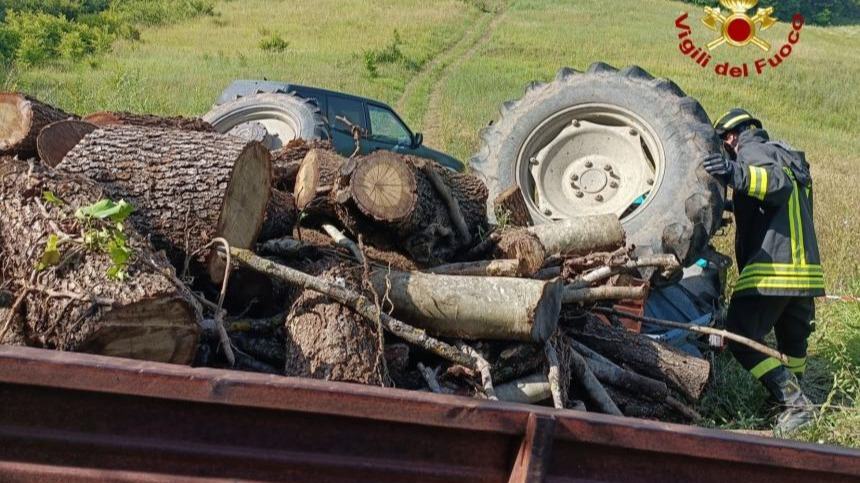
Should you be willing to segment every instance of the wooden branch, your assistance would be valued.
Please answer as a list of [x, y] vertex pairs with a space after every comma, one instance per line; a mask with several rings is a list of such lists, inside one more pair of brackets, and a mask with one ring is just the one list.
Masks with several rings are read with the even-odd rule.
[[430, 164], [426, 163], [421, 166], [422, 170], [427, 176], [436, 191], [445, 203], [448, 209], [449, 216], [461, 237], [461, 241], [465, 247], [471, 245], [471, 236], [469, 228], [464, 218], [457, 199], [453, 196], [450, 189], [437, 171]]
[[498, 386], [494, 389], [499, 400], [529, 404], [534, 404], [549, 399], [552, 395], [549, 382], [546, 375], [541, 373], [536, 373]]
[[325, 223], [320, 226], [333, 240], [335, 244], [348, 250], [359, 263], [364, 263], [364, 257], [357, 244], [347, 237], [335, 226], [327, 223]]
[[593, 311], [609, 315], [615, 315], [629, 318], [647, 323], [686, 330], [692, 332], [709, 335], [715, 335], [720, 336], [746, 346], [763, 354], [776, 359], [785, 364], [788, 364], [788, 357], [778, 351], [767, 346], [737, 334], [724, 330], [677, 322], [641, 316], [637, 316], [607, 308], [599, 307], [594, 307]]
[[521, 265], [518, 259], [500, 259], [498, 260], [489, 260], [483, 261], [455, 263], [437, 266], [426, 270], [427, 273], [450, 275], [473, 276], [514, 277], [526, 275], [520, 272]]
[[545, 354], [548, 362], [549, 367], [547, 377], [552, 395], [553, 403], [555, 408], [560, 409], [564, 409], [564, 397], [561, 390], [559, 372], [559, 361], [557, 353], [551, 341], [547, 341], [544, 347]]
[[647, 296], [648, 286], [627, 287], [605, 286], [585, 288], [574, 288], [569, 285], [564, 288], [562, 302], [565, 304], [606, 300], [642, 300]]
[[665, 401], [669, 394], [667, 385], [663, 382], [640, 375], [634, 372], [622, 368], [590, 349], [580, 342], [570, 339], [576, 350], [583, 356], [592, 372], [599, 381], [624, 389], [631, 393], [644, 395], [656, 401]]
[[574, 288], [583, 288], [608, 278], [618, 273], [646, 267], [657, 267], [661, 268], [665, 271], [671, 271], [679, 269], [680, 265], [674, 255], [663, 254], [642, 257], [628, 261], [619, 266], [604, 266], [581, 275], [571, 282], [567, 287]]
[[285, 237], [269, 240], [259, 245], [258, 249], [261, 253], [287, 258], [294, 258], [299, 256], [301, 250], [306, 247], [302, 242], [290, 237]]
[[589, 368], [583, 356], [573, 349], [571, 355], [571, 368], [576, 382], [582, 387], [589, 398], [595, 405], [599, 411], [607, 414], [618, 415], [622, 415], [621, 411]]
[[384, 328], [394, 335], [452, 362], [474, 369], [476, 365], [474, 360], [454, 347], [430, 336], [423, 331], [392, 317], [378, 309], [368, 298], [358, 293], [322, 280], [302, 272], [259, 257], [249, 250], [236, 248], [231, 248], [230, 253], [235, 260], [243, 265], [295, 286], [316, 291], [330, 297], [340, 303], [349, 307], [373, 324], [380, 320]]
[[475, 359], [477, 368], [480, 373], [484, 392], [488, 399], [494, 400], [498, 400], [494, 388], [492, 378], [490, 365], [487, 361], [477, 350], [461, 341], [457, 343], [457, 347], [466, 354], [472, 357]]

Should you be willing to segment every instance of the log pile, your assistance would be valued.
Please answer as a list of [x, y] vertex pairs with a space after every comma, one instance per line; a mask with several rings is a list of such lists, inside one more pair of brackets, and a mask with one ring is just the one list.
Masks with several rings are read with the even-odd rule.
[[[678, 421], [697, 419], [692, 406], [700, 398], [708, 379], [710, 364], [622, 327], [617, 318], [596, 310], [646, 298], [649, 285], [636, 277], [641, 267], [671, 272], [679, 268], [674, 256], [633, 257], [617, 216], [578, 217], [558, 224], [533, 226], [520, 191], [505, 192], [491, 204], [511, 222], [493, 227], [486, 216], [488, 190], [477, 177], [448, 170], [429, 160], [379, 150], [365, 156], [341, 157], [328, 142], [295, 140], [271, 154], [260, 144], [218, 134], [196, 120], [118, 113], [97, 113], [80, 119], [21, 94], [2, 94], [0, 102], [0, 209], [0, 277], [0, 342], [230, 368], [294, 376], [386, 386]], [[105, 198], [134, 206], [125, 229], [133, 251], [124, 280], [104, 278], [111, 258], [84, 242], [62, 251], [62, 260], [46, 267], [38, 263], [52, 234], [76, 240], [85, 229], [75, 210]]]

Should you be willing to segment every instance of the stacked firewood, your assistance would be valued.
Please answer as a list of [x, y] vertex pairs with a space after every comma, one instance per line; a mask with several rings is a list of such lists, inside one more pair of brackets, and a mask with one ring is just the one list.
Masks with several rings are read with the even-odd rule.
[[[667, 274], [680, 268], [672, 255], [633, 256], [617, 217], [610, 215], [579, 218], [532, 227], [519, 190], [505, 192], [494, 203], [506, 226], [492, 226], [487, 220], [487, 188], [473, 175], [452, 172], [429, 160], [382, 151], [348, 158], [335, 153], [328, 142], [295, 140], [272, 154], [259, 143], [219, 134], [201, 120], [102, 112], [80, 119], [21, 94], [0, 95], [0, 342], [437, 392], [684, 422], [698, 417], [690, 406], [700, 397], [709, 377], [709, 363], [627, 329], [623, 319], [601, 309], [645, 299], [649, 285], [638, 277], [656, 270]], [[122, 229], [132, 253], [122, 278], [104, 276], [112, 254], [90, 248], [79, 208], [103, 199], [123, 200], [135, 208]], [[58, 259], [49, 264], [39, 260], [49, 243], [59, 243]]]

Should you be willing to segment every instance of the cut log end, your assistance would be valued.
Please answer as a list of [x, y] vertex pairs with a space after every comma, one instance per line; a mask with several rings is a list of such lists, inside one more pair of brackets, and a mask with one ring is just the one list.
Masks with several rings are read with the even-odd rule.
[[391, 156], [377, 156], [360, 161], [357, 166], [352, 176], [350, 190], [355, 203], [363, 213], [377, 221], [396, 222], [403, 220], [411, 214], [416, 202], [416, 180], [411, 170], [398, 158]]
[[336, 153], [323, 149], [311, 149], [302, 161], [297, 174], [294, 189], [297, 206], [300, 210], [304, 210], [321, 194], [329, 192], [333, 187], [342, 159]]
[[40, 132], [37, 138], [37, 149], [39, 157], [44, 164], [51, 167], [57, 166], [69, 151], [73, 148], [88, 134], [97, 129], [96, 125], [88, 122], [73, 119], [69, 120], [58, 121], [45, 126]]
[[190, 364], [194, 358], [199, 332], [197, 328], [196, 317], [185, 299], [175, 297], [155, 300], [147, 300], [109, 311], [98, 322], [98, 329], [79, 350], [84, 352], [116, 357], [181, 364]]
[[0, 93], [0, 152], [10, 151], [27, 137], [32, 118], [32, 110], [30, 105], [25, 96], [15, 93]]

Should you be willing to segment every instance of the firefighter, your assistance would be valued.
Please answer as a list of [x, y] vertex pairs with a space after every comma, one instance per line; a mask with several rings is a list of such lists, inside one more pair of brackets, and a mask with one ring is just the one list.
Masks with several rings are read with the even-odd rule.
[[800, 389], [799, 380], [806, 368], [807, 342], [815, 312], [814, 297], [824, 296], [824, 282], [813, 221], [813, 184], [805, 155], [782, 142], [771, 141], [761, 122], [745, 110], [736, 108], [723, 115], [714, 125], [723, 142], [725, 154], [711, 154], [702, 161], [706, 171], [722, 179], [733, 188], [732, 206], [736, 223], [735, 247], [739, 276], [728, 308], [727, 329], [760, 342], [773, 328], [779, 351], [788, 356], [787, 364], [741, 345], [730, 343], [729, 347], [736, 360], [764, 385], [783, 410], [776, 420], [774, 431], [777, 435], [786, 435], [809, 424], [814, 416], [814, 407]]

